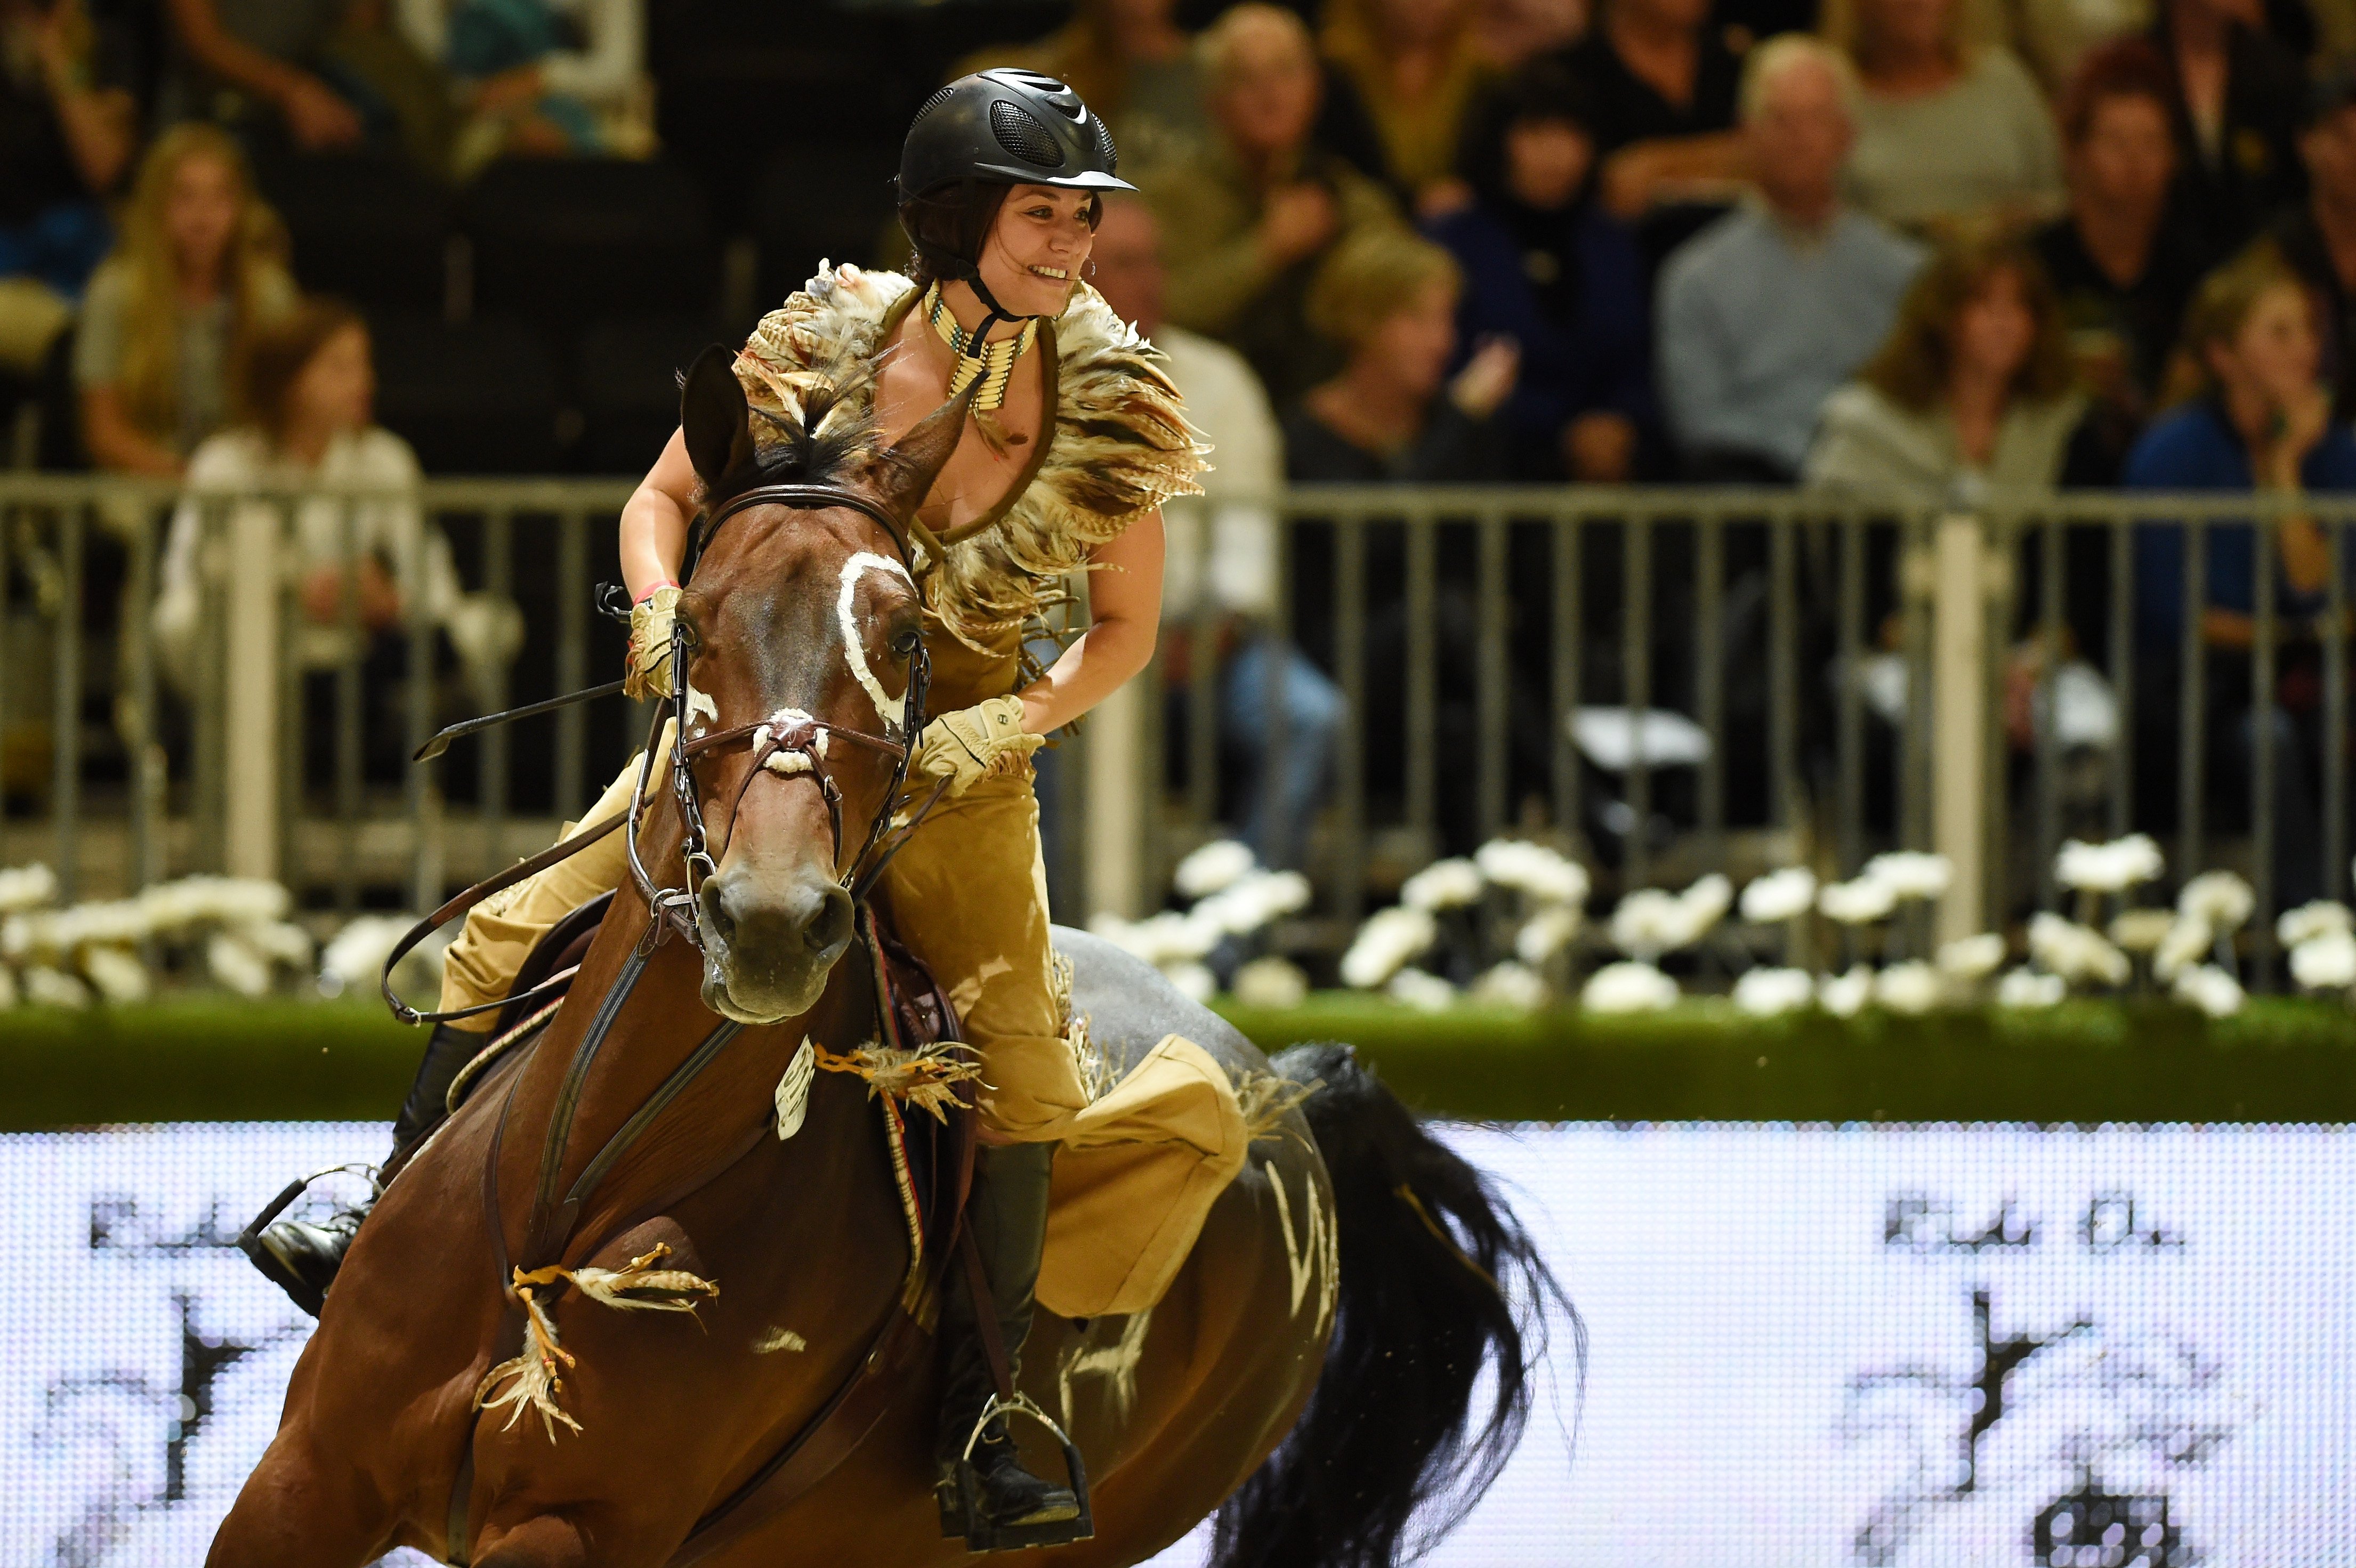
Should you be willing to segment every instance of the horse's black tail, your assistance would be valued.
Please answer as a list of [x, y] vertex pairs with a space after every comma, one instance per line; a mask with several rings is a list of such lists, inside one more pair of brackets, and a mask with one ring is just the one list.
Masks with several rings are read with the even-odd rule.
[[[1344, 1045], [1306, 1045], [1286, 1051], [1273, 1065], [1288, 1080], [1325, 1084], [1302, 1105], [1331, 1177], [1338, 1210], [1340, 1281], [1332, 1339], [1320, 1381], [1294, 1431], [1216, 1515], [1213, 1568], [1388, 1568], [1419, 1555], [1463, 1518], [1499, 1474], [1525, 1431], [1536, 1393], [1551, 1307], [1569, 1324], [1583, 1385], [1586, 1330], [1512, 1211], [1482, 1173], [1430, 1135]], [[1475, 1408], [1484, 1371], [1494, 1394]]]

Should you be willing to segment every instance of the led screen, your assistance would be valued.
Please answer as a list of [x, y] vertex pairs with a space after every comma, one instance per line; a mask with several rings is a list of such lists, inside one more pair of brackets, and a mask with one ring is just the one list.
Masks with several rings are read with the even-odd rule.
[[[1455, 1146], [1503, 1179], [1585, 1317], [1591, 1343], [1582, 1415], [1564, 1327], [1555, 1331], [1555, 1390], [1490, 1498], [1430, 1560], [1441, 1564], [1905, 1565], [2268, 1565], [2356, 1562], [2356, 1140], [2340, 1129], [1813, 1129], [1701, 1125], [1451, 1130]], [[267, 1438], [306, 1324], [228, 1244], [247, 1216], [294, 1174], [379, 1152], [380, 1127], [246, 1124], [0, 1137], [0, 1243], [11, 1282], [0, 1303], [0, 1563], [93, 1568], [201, 1562], [212, 1527]], [[1192, 1541], [1164, 1555], [1174, 1565], [1200, 1560]]]

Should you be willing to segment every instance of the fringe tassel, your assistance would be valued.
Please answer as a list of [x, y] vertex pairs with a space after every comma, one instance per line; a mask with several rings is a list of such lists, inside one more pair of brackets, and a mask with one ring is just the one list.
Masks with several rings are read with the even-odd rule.
[[954, 1084], [980, 1077], [980, 1066], [970, 1047], [958, 1041], [940, 1041], [917, 1049], [890, 1048], [873, 1042], [843, 1056], [814, 1045], [814, 1061], [820, 1070], [856, 1074], [868, 1083], [872, 1095], [881, 1093], [931, 1114], [946, 1125], [946, 1108], [955, 1104]]
[[[478, 1385], [474, 1403], [476, 1410], [512, 1407], [502, 1431], [511, 1428], [527, 1411], [539, 1414], [552, 1444], [558, 1421], [579, 1435], [582, 1426], [555, 1403], [562, 1390], [562, 1371], [577, 1367], [577, 1358], [562, 1348], [553, 1321], [534, 1294], [537, 1288], [569, 1283], [589, 1299], [616, 1309], [695, 1312], [702, 1301], [718, 1297], [719, 1286], [687, 1271], [659, 1269], [654, 1266], [671, 1253], [667, 1244], [660, 1244], [616, 1271], [588, 1266], [575, 1271], [553, 1264], [536, 1271], [514, 1270], [513, 1284], [527, 1313], [528, 1343], [522, 1354], [491, 1369]], [[504, 1393], [490, 1398], [498, 1384], [513, 1380]]]
[[1269, 1072], [1248, 1070], [1235, 1082], [1235, 1093], [1251, 1141], [1255, 1142], [1278, 1137], [1280, 1119], [1325, 1086], [1323, 1080], [1313, 1080], [1303, 1085]]

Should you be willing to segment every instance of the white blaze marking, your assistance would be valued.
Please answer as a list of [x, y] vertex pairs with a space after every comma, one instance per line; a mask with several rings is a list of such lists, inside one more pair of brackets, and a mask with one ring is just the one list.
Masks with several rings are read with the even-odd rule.
[[906, 724], [906, 696], [892, 699], [868, 666], [866, 652], [852, 607], [857, 581], [862, 571], [876, 571], [896, 575], [913, 590], [914, 585], [899, 562], [862, 550], [851, 556], [842, 566], [837, 609], [847, 665], [889, 727], [905, 731]]
[[701, 714], [715, 724], [719, 717], [715, 700], [709, 695], [695, 688], [691, 680], [687, 688], [687, 712], [691, 724]]
[[1151, 1315], [1149, 1308], [1126, 1318], [1119, 1339], [1111, 1345], [1089, 1349], [1084, 1339], [1080, 1349], [1067, 1359], [1060, 1370], [1060, 1391], [1063, 1411], [1067, 1425], [1073, 1417], [1073, 1380], [1078, 1375], [1098, 1374], [1109, 1379], [1108, 1395], [1117, 1423], [1126, 1423], [1135, 1402], [1137, 1369], [1141, 1360]]
[[815, 1072], [814, 1051], [810, 1040], [805, 1039], [790, 1061], [775, 1092], [775, 1103], [777, 1118], [777, 1135], [781, 1141], [791, 1138], [801, 1127], [805, 1120], [809, 1096]]

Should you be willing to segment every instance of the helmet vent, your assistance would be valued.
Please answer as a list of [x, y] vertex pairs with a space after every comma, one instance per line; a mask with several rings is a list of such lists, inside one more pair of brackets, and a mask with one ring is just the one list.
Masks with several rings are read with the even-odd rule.
[[1117, 173], [1118, 154], [1112, 137], [1101, 116], [1091, 116], [1090, 124], [1104, 173], [1108, 175]]
[[1049, 129], [1018, 105], [1002, 98], [991, 104], [990, 117], [991, 131], [998, 143], [1011, 155], [1027, 164], [1044, 169], [1061, 168], [1066, 159]]
[[922, 121], [955, 93], [955, 86], [951, 85], [943, 87], [923, 103], [911, 123]]

